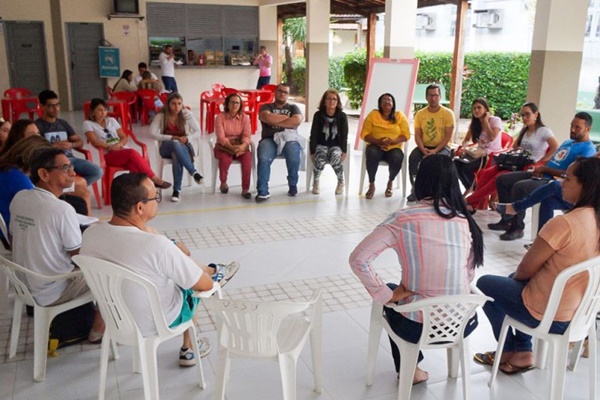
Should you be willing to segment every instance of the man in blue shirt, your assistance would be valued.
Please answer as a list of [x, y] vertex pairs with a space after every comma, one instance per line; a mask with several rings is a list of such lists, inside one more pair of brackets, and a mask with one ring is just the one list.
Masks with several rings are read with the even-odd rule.
[[[538, 166], [532, 172], [513, 172], [499, 176], [496, 183], [499, 203], [512, 203], [524, 198], [536, 189], [563, 175], [570, 164], [578, 157], [591, 157], [596, 153], [594, 145], [589, 139], [589, 135], [592, 124], [592, 118], [588, 113], [578, 112], [572, 120], [570, 130], [570, 139], [563, 142], [554, 155], [545, 165]], [[500, 222], [487, 225], [492, 230], [507, 231], [500, 236], [500, 240], [514, 240], [524, 237], [524, 223], [525, 211], [522, 211], [512, 217], [504, 214]]]

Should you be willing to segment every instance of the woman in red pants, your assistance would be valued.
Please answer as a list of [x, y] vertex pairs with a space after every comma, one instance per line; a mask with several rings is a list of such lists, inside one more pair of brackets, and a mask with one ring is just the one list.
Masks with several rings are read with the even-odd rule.
[[215, 123], [216, 139], [216, 144], [214, 150], [215, 157], [219, 162], [220, 188], [221, 193], [227, 193], [229, 189], [227, 182], [228, 171], [233, 160], [235, 159], [240, 161], [242, 170], [242, 197], [245, 199], [251, 199], [251, 194], [249, 190], [252, 158], [250, 150], [251, 136], [250, 119], [243, 111], [244, 107], [241, 96], [235, 92], [226, 97], [224, 105], [224, 112], [217, 115]]
[[[539, 110], [536, 104], [532, 102], [528, 102], [522, 106], [520, 112], [523, 123], [523, 127], [513, 145], [513, 149], [521, 149], [528, 152], [537, 163], [544, 163], [550, 159], [558, 148], [559, 144], [551, 130], [543, 124]], [[477, 176], [477, 184], [476, 189], [466, 200], [472, 210], [478, 206], [480, 202], [496, 191], [496, 180], [498, 176], [504, 173], [511, 172], [500, 170], [495, 164], [489, 168], [481, 170]]]
[[89, 120], [84, 121], [83, 126], [83, 131], [90, 142], [93, 146], [104, 149], [104, 155], [107, 165], [124, 168], [132, 172], [141, 172], [147, 174], [157, 188], [167, 189], [172, 186], [171, 183], [164, 181], [153, 172], [148, 162], [135, 150], [126, 147], [128, 137], [123, 131], [119, 123], [113, 117], [107, 117], [107, 107], [105, 101], [99, 98], [95, 98], [91, 100]]

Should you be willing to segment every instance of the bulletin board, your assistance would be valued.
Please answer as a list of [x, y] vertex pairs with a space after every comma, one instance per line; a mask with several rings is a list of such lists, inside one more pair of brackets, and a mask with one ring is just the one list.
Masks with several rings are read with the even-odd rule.
[[378, 108], [377, 100], [383, 93], [389, 93], [394, 96], [396, 103], [396, 110], [401, 111], [409, 118], [412, 111], [412, 102], [417, 76], [419, 64], [419, 60], [415, 59], [402, 59], [398, 60], [390, 59], [377, 59], [373, 59], [368, 73], [357, 132], [354, 149], [357, 150], [360, 142], [360, 134], [364, 120], [370, 111]]

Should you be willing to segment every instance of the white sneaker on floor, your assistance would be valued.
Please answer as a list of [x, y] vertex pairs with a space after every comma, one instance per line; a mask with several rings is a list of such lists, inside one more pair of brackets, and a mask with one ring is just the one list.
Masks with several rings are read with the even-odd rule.
[[[179, 354], [179, 365], [183, 367], [188, 367], [195, 366], [197, 362], [195, 355], [192, 349], [185, 349], [181, 348]], [[198, 343], [200, 358], [203, 358], [210, 354], [212, 348], [207, 338], [203, 337], [198, 339]]]

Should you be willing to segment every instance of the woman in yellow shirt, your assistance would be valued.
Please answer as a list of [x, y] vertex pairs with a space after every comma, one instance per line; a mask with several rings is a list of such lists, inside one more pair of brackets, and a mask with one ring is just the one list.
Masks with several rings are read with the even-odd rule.
[[385, 161], [389, 167], [389, 178], [385, 194], [386, 197], [392, 197], [392, 186], [393, 182], [400, 170], [404, 156], [402, 149], [403, 143], [410, 138], [410, 134], [407, 117], [401, 112], [396, 110], [396, 104], [393, 95], [386, 93], [379, 97], [378, 102], [378, 108], [371, 111], [365, 119], [361, 133], [361, 137], [367, 144], [365, 149], [366, 163], [366, 168], [369, 179], [369, 188], [366, 194], [366, 199], [372, 199], [375, 191], [375, 177], [380, 161]]

